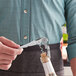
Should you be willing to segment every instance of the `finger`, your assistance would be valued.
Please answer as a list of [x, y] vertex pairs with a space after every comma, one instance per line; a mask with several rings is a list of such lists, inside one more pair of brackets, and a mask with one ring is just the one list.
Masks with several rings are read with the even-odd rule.
[[3, 53], [11, 55], [18, 55], [22, 53], [23, 49], [19, 48], [21, 49], [17, 49], [11, 48], [5, 45], [1, 45], [0, 48], [0, 53]]
[[0, 60], [0, 65], [5, 64], [7, 65], [12, 63], [12, 60], [7, 60], [4, 59]]
[[1, 35], [0, 40], [4, 45], [14, 48], [19, 48], [21, 46], [12, 41], [2, 36]]
[[0, 69], [4, 70], [8, 70], [11, 66], [11, 64], [7, 65], [2, 64], [1, 66], [0, 64]]
[[23, 48], [19, 48], [18, 50], [19, 50], [17, 53], [17, 55], [19, 55], [23, 52]]
[[15, 60], [17, 56], [18, 55], [12, 55], [4, 54], [0, 54], [0, 60], [4, 59], [7, 60]]

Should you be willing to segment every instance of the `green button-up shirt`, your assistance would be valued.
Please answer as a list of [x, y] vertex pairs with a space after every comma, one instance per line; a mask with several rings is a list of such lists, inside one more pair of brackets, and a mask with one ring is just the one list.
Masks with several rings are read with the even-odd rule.
[[[47, 37], [49, 41], [48, 43], [51, 44], [59, 43], [62, 36], [62, 32], [61, 28], [62, 26], [65, 22], [65, 18], [66, 18], [68, 30], [69, 38], [68, 44], [69, 42], [68, 51], [69, 57], [70, 59], [74, 57], [76, 57], [76, 31], [75, 27], [76, 29], [76, 23], [75, 25], [76, 19], [76, 0], [0, 0], [0, 36], [3, 36], [7, 38], [12, 40], [21, 45], [25, 44], [33, 40], [43, 37]], [[25, 39], [26, 38], [28, 39]]]

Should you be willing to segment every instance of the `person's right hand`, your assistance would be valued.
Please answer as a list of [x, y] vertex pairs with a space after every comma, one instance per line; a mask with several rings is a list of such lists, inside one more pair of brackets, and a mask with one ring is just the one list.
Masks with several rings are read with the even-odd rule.
[[22, 53], [23, 49], [18, 49], [21, 47], [19, 45], [8, 39], [2, 36], [0, 38], [0, 69], [5, 70], [7, 70], [11, 67], [12, 61], [16, 59], [17, 55], [20, 55]]

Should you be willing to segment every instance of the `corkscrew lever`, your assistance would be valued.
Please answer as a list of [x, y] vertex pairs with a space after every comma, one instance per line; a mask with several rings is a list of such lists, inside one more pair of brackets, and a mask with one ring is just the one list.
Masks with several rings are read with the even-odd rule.
[[20, 48], [25, 48], [36, 45], [43, 45], [49, 40], [45, 37], [32, 41], [31, 42], [21, 46]]

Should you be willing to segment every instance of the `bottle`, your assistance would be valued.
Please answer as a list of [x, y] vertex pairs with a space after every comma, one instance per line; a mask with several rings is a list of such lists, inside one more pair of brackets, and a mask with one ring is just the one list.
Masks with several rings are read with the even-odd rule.
[[40, 59], [44, 69], [45, 73], [46, 76], [57, 76], [55, 72], [52, 64], [49, 57], [47, 56], [46, 52], [42, 52], [41, 55]]

